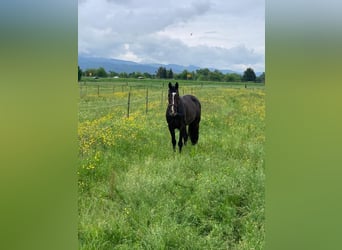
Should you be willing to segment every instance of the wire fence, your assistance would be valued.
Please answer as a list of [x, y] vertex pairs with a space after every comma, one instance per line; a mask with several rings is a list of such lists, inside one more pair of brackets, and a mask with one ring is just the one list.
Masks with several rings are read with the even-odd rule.
[[[133, 106], [140, 109], [144, 106], [146, 115], [148, 113], [150, 104], [152, 103], [159, 103], [163, 108], [167, 103], [167, 98], [168, 90], [166, 82], [149, 84], [129, 83], [130, 82], [117, 83], [109, 82], [111, 83], [101, 82], [97, 83], [83, 83], [79, 85], [80, 101], [79, 112], [85, 112], [89, 110], [98, 110], [111, 109], [117, 107], [126, 108], [126, 116], [129, 117]], [[200, 92], [202, 93], [210, 90], [214, 90], [218, 88], [245, 89], [253, 90], [256, 89], [264, 88], [264, 85], [248, 84], [249, 83], [239, 84], [229, 84], [221, 85], [197, 83], [198, 84], [192, 84], [182, 85], [180, 92], [181, 95], [187, 94], [191, 94], [195, 95]]]

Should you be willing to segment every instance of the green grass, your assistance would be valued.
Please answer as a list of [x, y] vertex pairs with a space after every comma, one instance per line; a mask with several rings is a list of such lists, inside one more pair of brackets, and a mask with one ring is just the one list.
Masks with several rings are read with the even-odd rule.
[[132, 89], [135, 103], [131, 108], [130, 118], [126, 118], [127, 110], [127, 92], [118, 91], [101, 95], [89, 94], [80, 99], [79, 132], [80, 151], [79, 162], [79, 249], [263, 249], [265, 242], [265, 196], [264, 142], [265, 138], [265, 97], [263, 89], [244, 89], [220, 87], [206, 87], [193, 86], [193, 92], [202, 102], [202, 120], [200, 124], [200, 136], [198, 146], [186, 145], [181, 154], [173, 152], [165, 117], [166, 101], [161, 96], [161, 88], [149, 88], [149, 111], [145, 113], [145, 89]]

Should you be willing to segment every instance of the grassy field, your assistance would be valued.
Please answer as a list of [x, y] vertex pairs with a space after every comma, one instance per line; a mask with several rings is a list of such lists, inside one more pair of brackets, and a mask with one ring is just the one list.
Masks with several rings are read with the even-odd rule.
[[[265, 189], [264, 143], [265, 139], [265, 93], [263, 88], [245, 88], [240, 85], [226, 87], [221, 84], [202, 84], [190, 85], [180, 82], [180, 93], [192, 93], [198, 97], [202, 104], [202, 116], [198, 146], [186, 145], [181, 154], [173, 152], [165, 117], [167, 84], [163, 87], [160, 83], [144, 81], [132, 84], [118, 84], [116, 88], [112, 83], [98, 95], [96, 87], [80, 90], [79, 119], [79, 165], [78, 169], [79, 183], [79, 249], [263, 249], [265, 242]], [[131, 92], [131, 104], [129, 117], [127, 117], [127, 97], [129, 88]], [[148, 86], [148, 111], [146, 114], [146, 90], [143, 85]]]

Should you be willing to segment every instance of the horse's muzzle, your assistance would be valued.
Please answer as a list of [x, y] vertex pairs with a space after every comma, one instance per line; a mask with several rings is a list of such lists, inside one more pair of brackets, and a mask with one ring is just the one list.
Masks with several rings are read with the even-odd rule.
[[175, 112], [171, 112], [173, 111], [169, 112], [169, 115], [173, 117], [174, 117], [178, 114]]

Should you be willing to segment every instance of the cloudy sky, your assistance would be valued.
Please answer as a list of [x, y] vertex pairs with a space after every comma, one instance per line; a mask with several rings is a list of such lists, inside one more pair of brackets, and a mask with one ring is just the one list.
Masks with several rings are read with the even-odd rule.
[[141, 0], [78, 0], [78, 53], [82, 55], [120, 59], [146, 63], [180, 64], [185, 66], [192, 65], [242, 71], [251, 66], [255, 71], [265, 71], [265, 5], [264, 0], [181, 0], [177, 1]]

